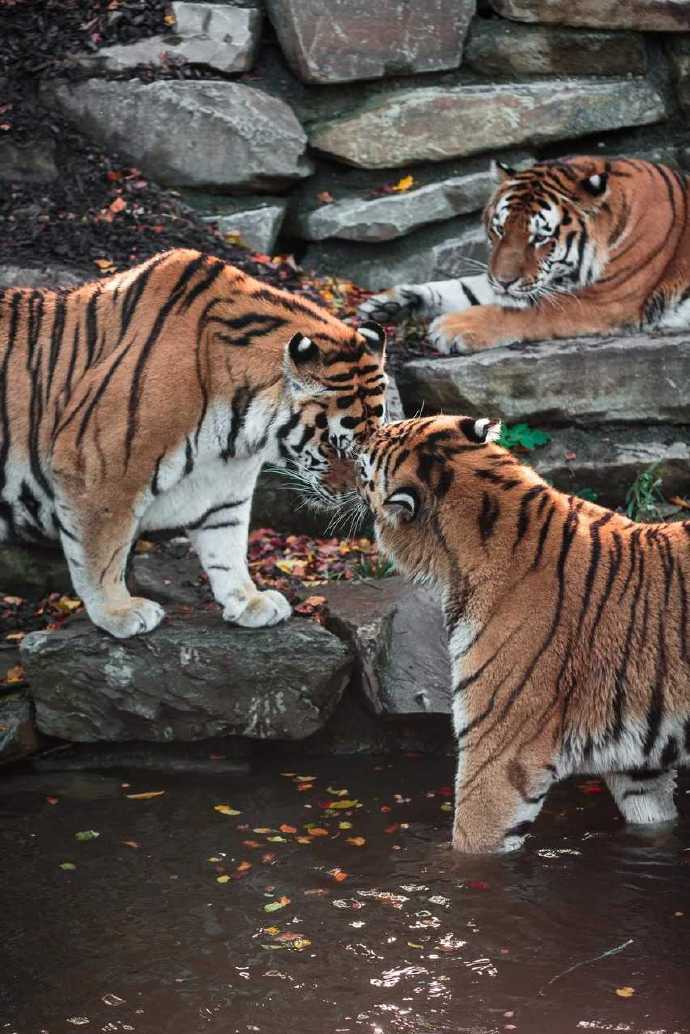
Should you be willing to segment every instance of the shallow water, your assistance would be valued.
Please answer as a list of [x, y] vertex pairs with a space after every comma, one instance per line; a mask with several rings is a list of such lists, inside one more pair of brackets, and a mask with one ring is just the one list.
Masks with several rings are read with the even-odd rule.
[[[512, 1031], [556, 1034], [573, 1031], [690, 1032], [690, 830], [687, 818], [670, 828], [644, 832], [626, 830], [601, 784], [585, 779], [556, 788], [523, 851], [499, 859], [467, 859], [449, 852], [451, 761], [403, 757], [392, 762], [370, 759], [309, 762], [306, 768], [258, 766], [248, 775], [198, 776], [126, 771], [113, 775], [66, 773], [6, 776], [0, 786], [1, 938], [0, 1033], [5, 1034], [62, 1034], [133, 1031], [143, 1034], [246, 1034], [432, 1034]], [[687, 778], [678, 798], [686, 817], [690, 809]], [[307, 822], [327, 831], [303, 843]], [[125, 794], [164, 790], [162, 796], [141, 800]], [[98, 831], [99, 837], [79, 842], [75, 832]], [[226, 803], [240, 816], [213, 810]]]

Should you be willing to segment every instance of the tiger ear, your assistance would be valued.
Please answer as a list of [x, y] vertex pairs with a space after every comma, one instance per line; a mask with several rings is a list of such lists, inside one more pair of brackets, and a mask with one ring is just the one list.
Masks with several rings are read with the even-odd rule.
[[582, 188], [589, 194], [594, 197], [598, 197], [604, 194], [607, 187], [608, 177], [605, 172], [592, 174], [581, 181]]
[[498, 184], [502, 183], [515, 176], [516, 170], [505, 164], [492, 158], [490, 165], [490, 173], [494, 181]]
[[395, 491], [384, 501], [383, 506], [386, 514], [395, 524], [408, 523], [413, 520], [419, 510], [419, 499], [418, 494], [414, 488], [410, 486]]
[[386, 338], [384, 327], [374, 321], [367, 321], [359, 326], [357, 330], [365, 339], [368, 346], [368, 350], [379, 354], [383, 354], [385, 348]]
[[501, 421], [487, 418], [474, 419], [470, 417], [463, 417], [460, 421], [460, 429], [468, 440], [477, 444], [490, 444], [498, 441], [501, 435], [502, 429]]

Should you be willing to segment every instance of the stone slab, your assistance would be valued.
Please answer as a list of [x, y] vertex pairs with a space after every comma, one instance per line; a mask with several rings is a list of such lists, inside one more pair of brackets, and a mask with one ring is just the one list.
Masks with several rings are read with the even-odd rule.
[[540, 145], [553, 141], [571, 139], [591, 133], [658, 122], [666, 117], [665, 101], [651, 84], [643, 79], [605, 81], [576, 78], [535, 81], [531, 83], [432, 87], [382, 92], [338, 118], [312, 124], [309, 129], [310, 145], [316, 150], [345, 163], [365, 168], [398, 167], [421, 161], [440, 161], [523, 144]]
[[292, 0], [266, 0], [267, 10], [287, 59], [297, 76], [305, 82], [328, 84], [456, 68], [461, 62], [463, 41], [476, 6], [475, 0], [426, 0], [422, 3], [408, 0], [379, 0], [374, 4], [366, 0]]
[[631, 29], [637, 31], [690, 32], [690, 0], [574, 0], [494, 0], [490, 0], [492, 8], [502, 16], [522, 21], [574, 26], [620, 29]]
[[71, 621], [59, 631], [30, 633], [22, 642], [21, 655], [35, 702], [37, 727], [44, 733], [79, 742], [138, 740], [160, 742], [195, 740], [222, 735], [240, 735], [255, 739], [303, 739], [318, 731], [332, 714], [350, 677], [353, 660], [349, 646], [314, 622], [296, 618], [272, 629], [246, 630], [229, 627], [211, 613], [187, 617], [171, 616], [150, 635], [117, 642], [82, 618]]
[[690, 423], [690, 397], [686, 388], [690, 381], [690, 334], [656, 334], [598, 338], [578, 338], [488, 349], [471, 355], [437, 359], [421, 359], [408, 363], [398, 372], [398, 384], [407, 414], [417, 411], [423, 402], [426, 412], [442, 412], [481, 416], [498, 416], [510, 423], [524, 421], [540, 424], [573, 424], [582, 426], [607, 423]]
[[520, 24], [496, 19], [476, 18], [472, 23], [465, 50], [463, 65], [483, 75], [494, 75], [502, 78], [508, 75], [556, 75], [565, 76], [600, 75], [605, 76], [644, 75], [647, 65], [644, 38], [641, 34], [565, 28], [556, 26]]
[[305, 155], [306, 135], [290, 107], [279, 99], [246, 85], [227, 81], [108, 81], [92, 79], [77, 83], [49, 82], [42, 85], [41, 96], [46, 106], [54, 106], [100, 144], [123, 155], [150, 176], [165, 184], [234, 190], [267, 191], [281, 189], [310, 174], [312, 167]]

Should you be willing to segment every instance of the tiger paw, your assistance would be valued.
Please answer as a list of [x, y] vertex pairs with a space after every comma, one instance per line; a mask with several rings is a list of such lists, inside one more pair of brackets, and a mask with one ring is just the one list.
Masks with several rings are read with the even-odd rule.
[[240, 602], [236, 599], [231, 600], [226, 603], [223, 614], [224, 620], [242, 627], [253, 628], [272, 626], [286, 620], [292, 614], [292, 609], [286, 598], [280, 593], [274, 590], [253, 593]]
[[461, 355], [512, 342], [516, 337], [506, 336], [502, 328], [504, 314], [498, 306], [476, 306], [465, 311], [438, 316], [430, 323], [428, 334], [431, 343], [436, 350], [445, 355], [455, 354]]
[[87, 611], [95, 624], [117, 638], [123, 639], [149, 632], [156, 628], [160, 623], [165, 615], [165, 611], [159, 604], [144, 598], [132, 597], [130, 605], [126, 607], [114, 608], [97, 608], [94, 612], [87, 607]]
[[421, 306], [422, 300], [416, 288], [411, 285], [401, 285], [372, 296], [358, 306], [357, 314], [360, 319], [374, 320], [384, 325], [389, 323], [396, 322], [408, 315]]

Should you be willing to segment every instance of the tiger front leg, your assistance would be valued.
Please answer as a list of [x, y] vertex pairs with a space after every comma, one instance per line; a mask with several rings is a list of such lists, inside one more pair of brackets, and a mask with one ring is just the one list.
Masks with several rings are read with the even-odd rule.
[[640, 769], [627, 772], [610, 773], [604, 776], [609, 789], [626, 822], [636, 824], [651, 824], [673, 821], [678, 816], [674, 800], [674, 793], [676, 785], [676, 770], [665, 771]]
[[248, 570], [246, 560], [251, 499], [246, 499], [238, 503], [231, 501], [214, 506], [211, 512], [193, 526], [187, 526], [187, 532], [208, 577], [215, 599], [223, 608], [224, 621], [245, 627], [256, 628], [275, 625], [291, 615], [291, 606], [282, 594], [274, 590], [259, 591], [253, 583]]
[[501, 750], [481, 752], [481, 757], [470, 749], [459, 754], [455, 791], [455, 808], [452, 843], [455, 850], [473, 854], [506, 853], [520, 848], [540, 811], [547, 793], [555, 778], [555, 770], [550, 766], [528, 766], [520, 759], [502, 756]]
[[152, 631], [158, 626], [165, 615], [164, 609], [157, 603], [142, 597], [133, 597], [128, 591], [125, 581], [127, 559], [137, 532], [138, 523], [133, 503], [129, 510], [122, 495], [115, 500], [101, 494], [76, 493], [63, 485], [56, 492], [56, 512], [60, 525], [60, 538], [67, 560], [74, 589], [83, 602], [88, 615], [93, 623], [115, 637], [122, 639]]
[[368, 319], [373, 319], [385, 325], [408, 317], [419, 316], [429, 319], [440, 314], [457, 312], [469, 307], [494, 302], [496, 297], [486, 275], [480, 275], [416, 285], [404, 284], [371, 296], [358, 307], [358, 317]]

